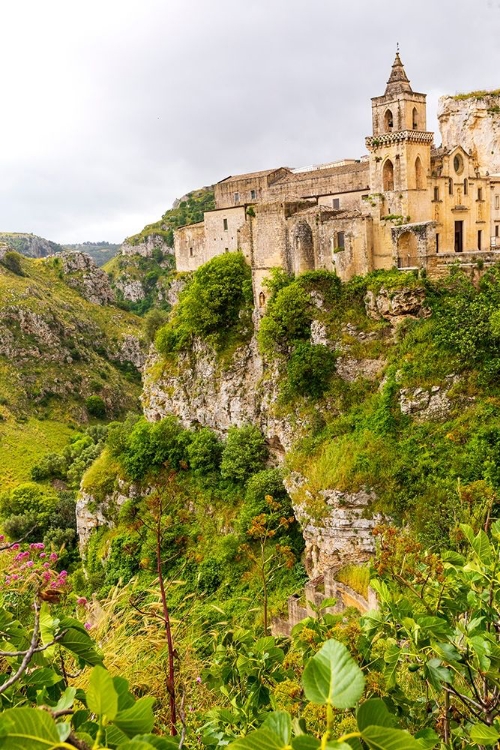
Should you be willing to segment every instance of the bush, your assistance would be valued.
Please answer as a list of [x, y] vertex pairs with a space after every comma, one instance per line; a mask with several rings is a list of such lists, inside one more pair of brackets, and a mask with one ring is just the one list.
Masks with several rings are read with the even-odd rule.
[[141, 418], [134, 426], [124, 442], [123, 452], [118, 456], [125, 469], [131, 478], [137, 480], [142, 479], [149, 470], [153, 470], [163, 465], [167, 464], [176, 469], [187, 454], [187, 448], [191, 438], [189, 431], [183, 430], [175, 417], [168, 417], [158, 422], [152, 424]]
[[241, 253], [237, 252], [217, 256], [196, 271], [191, 281], [179, 296], [179, 302], [169, 323], [159, 331], [156, 340], [157, 347], [163, 355], [185, 347], [194, 335], [205, 339], [210, 338], [218, 346], [230, 330], [238, 326], [242, 309], [247, 304], [251, 303], [252, 298], [251, 283], [251, 272]]
[[285, 515], [291, 515], [293, 512], [290, 500], [283, 484], [283, 472], [279, 469], [265, 469], [251, 476], [247, 485], [244, 502], [241, 508], [238, 519], [238, 524], [241, 532], [246, 533], [253, 519], [260, 514], [268, 511], [268, 504], [266, 500], [266, 496], [270, 496], [279, 501], [288, 500]]
[[230, 428], [225, 446], [222, 453], [221, 470], [222, 477], [238, 482], [244, 482], [248, 477], [261, 469], [268, 455], [268, 450], [264, 437], [258, 428], [252, 425]]
[[101, 397], [96, 395], [93, 395], [86, 399], [85, 405], [89, 415], [94, 416], [98, 418], [104, 418], [106, 415], [106, 407], [105, 403]]
[[10, 251], [6, 252], [0, 262], [3, 266], [15, 274], [19, 276], [26, 276], [22, 269], [21, 262], [22, 257], [18, 252]]
[[262, 353], [271, 356], [277, 353], [286, 354], [295, 342], [308, 339], [310, 335], [311, 323], [313, 318], [311, 301], [309, 295], [302, 286], [295, 282], [280, 289], [275, 298], [269, 302], [266, 314], [262, 320], [258, 336], [259, 347]]
[[336, 358], [333, 352], [322, 344], [313, 345], [308, 340], [297, 344], [287, 364], [287, 374], [288, 384], [293, 394], [320, 398], [328, 387], [330, 379], [335, 369]]
[[154, 340], [157, 332], [163, 325], [165, 325], [168, 319], [168, 313], [162, 310], [155, 308], [150, 310], [149, 310], [145, 316], [143, 325], [146, 338], [151, 344]]
[[194, 434], [190, 443], [187, 448], [187, 454], [190, 466], [196, 473], [205, 474], [217, 471], [220, 465], [223, 447], [222, 443], [214, 432], [207, 428], [203, 428]]

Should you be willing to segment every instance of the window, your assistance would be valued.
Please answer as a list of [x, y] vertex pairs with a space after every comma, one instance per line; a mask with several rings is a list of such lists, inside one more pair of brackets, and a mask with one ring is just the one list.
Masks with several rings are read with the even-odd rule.
[[496, 210], [500, 209], [500, 197], [499, 195], [495, 195], [495, 208]]
[[224, 218], [223, 221], [223, 229], [227, 231], [228, 229], [228, 222], [227, 218]]
[[189, 250], [189, 256], [192, 257], [194, 256], [194, 251], [193, 247], [190, 247]]
[[344, 249], [345, 247], [345, 233], [343, 232], [338, 232], [337, 235], [337, 247], [340, 248]]
[[421, 162], [420, 157], [417, 157], [415, 164], [415, 186], [417, 190], [422, 189], [423, 185], [423, 170]]
[[259, 294], [259, 307], [264, 307], [265, 305], [265, 294], [261, 291]]
[[480, 250], [482, 249], [482, 230], [478, 230], [477, 235], [477, 249]]
[[418, 116], [417, 109], [415, 108], [413, 108], [412, 121], [412, 126], [414, 130], [417, 130], [418, 128]]
[[449, 195], [453, 195], [453, 183], [452, 178], [449, 178], [448, 183], [448, 189]]
[[434, 187], [434, 201], [439, 201], [439, 187], [435, 186], [437, 187]]
[[383, 169], [383, 187], [384, 191], [390, 191], [394, 190], [394, 169], [392, 161], [389, 158], [385, 163]]
[[468, 194], [468, 181], [466, 177], [464, 180], [463, 186], [463, 190], [464, 196]]
[[478, 201], [482, 201], [483, 199], [483, 191], [481, 187], [477, 189], [477, 199]]
[[464, 166], [464, 162], [462, 157], [461, 154], [457, 153], [454, 158], [453, 161], [453, 165], [454, 169], [457, 174], [461, 174], [463, 172]]
[[435, 239], [435, 243], [436, 253], [439, 253], [439, 233], [436, 233]]
[[333, 208], [335, 209], [339, 209], [340, 207], [340, 199], [338, 198], [333, 198]]
[[393, 128], [393, 117], [392, 113], [390, 109], [388, 109], [385, 114], [384, 118], [385, 128], [385, 132], [391, 132]]
[[253, 201], [255, 201], [257, 197], [257, 195], [256, 190], [251, 190], [250, 193], [252, 202]]
[[225, 253], [228, 253], [229, 252], [229, 248], [227, 247], [225, 247], [224, 250]]
[[234, 195], [234, 203], [236, 204], [240, 202], [240, 197], [239, 192], [235, 192]]
[[495, 225], [495, 236], [498, 237], [499, 235], [499, 225]]

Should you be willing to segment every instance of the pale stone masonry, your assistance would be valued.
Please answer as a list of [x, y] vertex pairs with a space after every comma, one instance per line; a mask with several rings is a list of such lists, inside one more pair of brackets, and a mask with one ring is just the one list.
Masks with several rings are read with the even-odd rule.
[[395, 267], [402, 269], [426, 268], [430, 275], [440, 275], [451, 262], [470, 268], [500, 261], [500, 97], [496, 91], [440, 99], [439, 120], [443, 146], [433, 147], [433, 134], [426, 129], [426, 94], [413, 92], [398, 52], [383, 95], [372, 98], [372, 134], [366, 138], [367, 156], [301, 169], [278, 168], [225, 178], [215, 186], [216, 210], [205, 213], [204, 222], [175, 231], [175, 254], [178, 271], [192, 271], [215, 256], [230, 251], [241, 250], [252, 269], [256, 308], [265, 308], [267, 291], [263, 282], [273, 267], [295, 273], [316, 269], [335, 271], [343, 280], [374, 270]]

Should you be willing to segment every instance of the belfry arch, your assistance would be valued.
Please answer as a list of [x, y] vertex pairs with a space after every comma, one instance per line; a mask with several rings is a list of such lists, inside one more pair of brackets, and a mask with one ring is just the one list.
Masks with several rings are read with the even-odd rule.
[[384, 164], [383, 169], [383, 191], [394, 191], [394, 167], [392, 161], [389, 159], [387, 159]]
[[392, 132], [394, 127], [394, 123], [393, 116], [391, 109], [387, 109], [384, 116], [384, 128], [386, 133]]

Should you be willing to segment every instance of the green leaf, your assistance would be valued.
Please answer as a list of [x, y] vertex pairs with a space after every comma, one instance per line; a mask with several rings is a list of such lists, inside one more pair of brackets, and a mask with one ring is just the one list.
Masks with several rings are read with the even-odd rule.
[[63, 742], [67, 739], [71, 731], [71, 726], [70, 722], [61, 722], [56, 724], [56, 727], [60, 741]]
[[58, 702], [53, 710], [56, 711], [63, 711], [68, 709], [72, 707], [77, 691], [75, 687], [67, 687], [60, 697]]
[[440, 690], [442, 682], [451, 683], [452, 679], [451, 673], [448, 668], [441, 666], [441, 661], [435, 658], [428, 661], [424, 666], [425, 671], [430, 683], [436, 690]]
[[293, 750], [317, 750], [320, 746], [320, 741], [311, 735], [306, 734], [302, 734], [297, 736], [292, 739], [291, 744]]
[[476, 724], [471, 727], [470, 732], [471, 741], [485, 745], [494, 745], [500, 738], [500, 733], [493, 727], [482, 724]]
[[260, 729], [250, 733], [246, 736], [238, 739], [229, 745], [229, 748], [233, 750], [283, 750], [287, 746], [273, 733], [264, 729]]
[[151, 750], [153, 746], [148, 742], [141, 741], [137, 740], [131, 740], [119, 746], [119, 750]]
[[133, 695], [129, 691], [129, 684], [127, 680], [121, 677], [115, 676], [113, 679], [113, 684], [118, 696], [118, 712], [122, 711], [131, 707], [135, 702]]
[[107, 670], [100, 666], [96, 666], [92, 671], [86, 693], [87, 701], [87, 705], [90, 711], [100, 716], [105, 716], [109, 721], [113, 721], [117, 715], [118, 707], [118, 696], [114, 687], [112, 679]]
[[47, 712], [32, 708], [13, 708], [2, 712], [0, 719], [0, 747], [4, 750], [40, 750], [56, 747], [61, 743], [55, 722]]
[[262, 728], [270, 731], [280, 738], [285, 745], [289, 745], [291, 736], [292, 728], [291, 717], [286, 711], [276, 711], [267, 715], [265, 720], [262, 725]]
[[362, 732], [363, 739], [371, 750], [422, 750], [422, 745], [407, 732], [403, 730], [395, 729], [384, 727], [371, 726]]
[[179, 742], [178, 738], [170, 737], [161, 737], [154, 735], [147, 734], [135, 737], [135, 741], [139, 741], [148, 742], [157, 750], [178, 750]]
[[154, 722], [154, 717], [152, 709], [156, 698], [145, 696], [136, 701], [134, 705], [118, 713], [114, 719], [114, 724], [129, 737], [133, 737], [138, 734], [143, 734], [151, 732]]
[[440, 743], [440, 738], [434, 730], [430, 728], [425, 729], [421, 730], [415, 734], [415, 739], [418, 739], [420, 744], [424, 750], [433, 750], [436, 744]]
[[70, 628], [59, 641], [60, 645], [79, 657], [88, 664], [94, 666], [102, 663], [103, 659], [98, 653], [91, 638], [88, 636], [87, 632], [74, 628]]
[[343, 741], [341, 742], [335, 741], [331, 741], [325, 744], [325, 750], [352, 750], [352, 746]]
[[484, 565], [490, 565], [492, 561], [492, 550], [487, 534], [482, 530], [480, 530], [474, 539], [472, 543], [473, 548], [480, 560]]
[[393, 727], [396, 722], [395, 717], [390, 714], [384, 701], [378, 697], [367, 701], [361, 704], [358, 709], [356, 717], [359, 730], [362, 731], [369, 726]]
[[63, 680], [63, 677], [50, 668], [41, 668], [35, 670], [24, 678], [24, 682], [28, 685], [37, 688], [49, 687], [55, 685]]
[[312, 702], [321, 705], [330, 704], [338, 708], [349, 708], [354, 706], [362, 695], [364, 688], [364, 677], [362, 671], [355, 662], [344, 645], [333, 639], [326, 642], [322, 647], [309, 661], [304, 670], [302, 682], [307, 699]]

